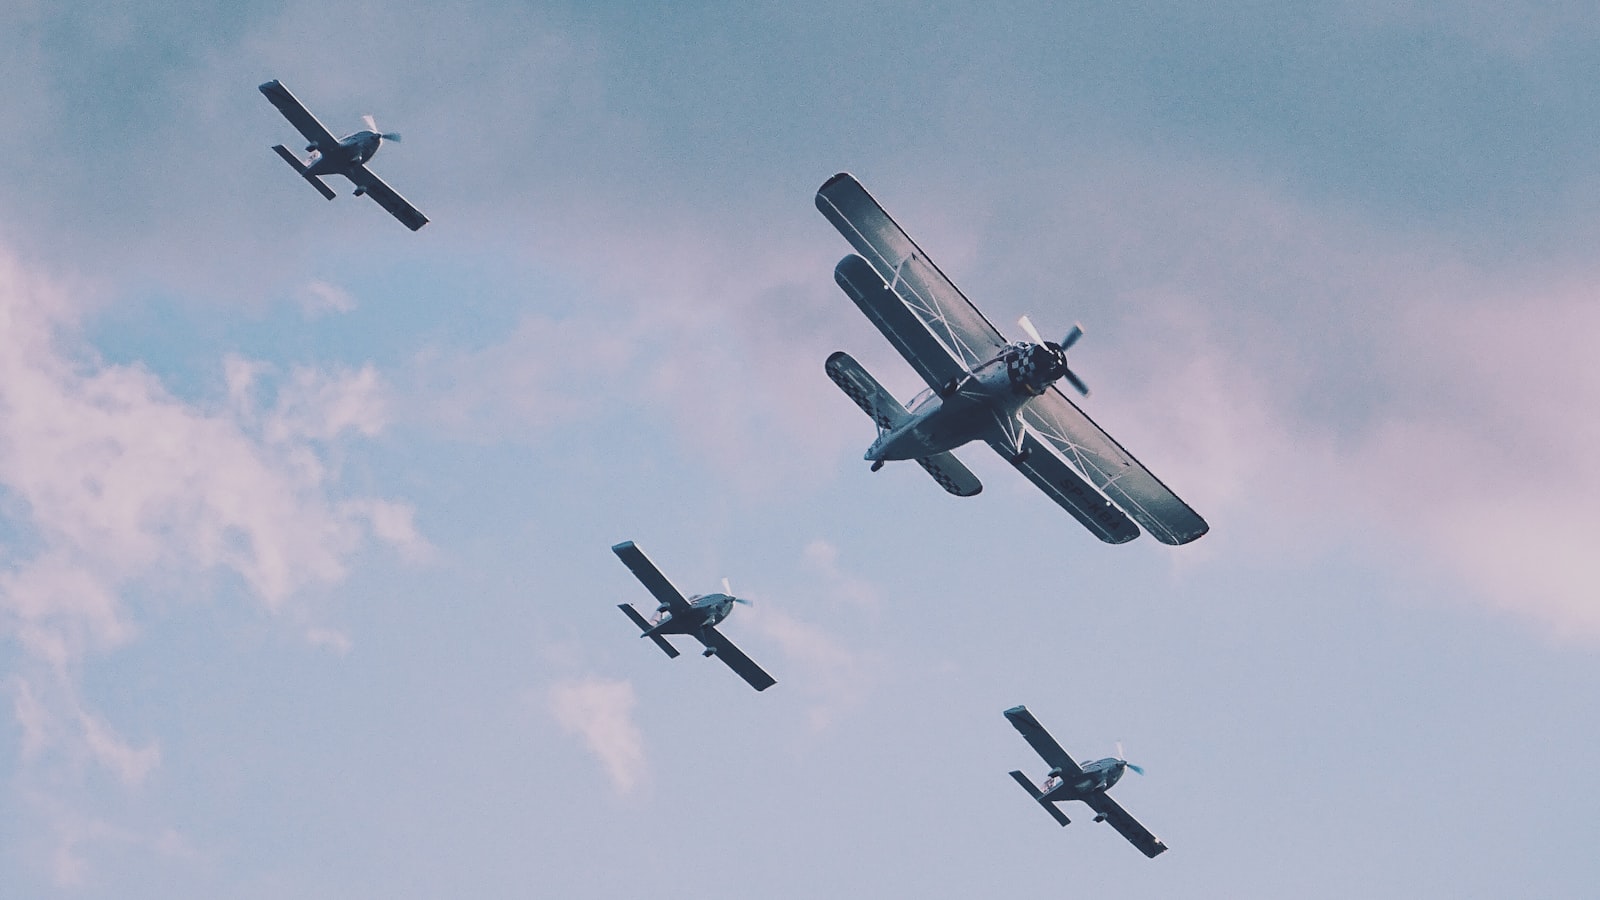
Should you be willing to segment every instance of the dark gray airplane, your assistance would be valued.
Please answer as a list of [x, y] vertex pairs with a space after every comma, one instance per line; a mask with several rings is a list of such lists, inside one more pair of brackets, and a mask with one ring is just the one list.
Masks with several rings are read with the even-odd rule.
[[619, 604], [619, 608], [642, 630], [642, 637], [648, 637], [670, 657], [676, 658], [680, 653], [662, 636], [668, 634], [688, 634], [699, 640], [705, 647], [702, 656], [717, 656], [759, 692], [775, 684], [775, 680], [713, 627], [727, 617], [736, 603], [749, 605], [749, 601], [732, 595], [725, 578], [723, 584], [724, 592], [693, 596], [686, 599], [630, 540], [613, 546], [613, 551], [659, 602], [654, 620], [647, 620], [630, 604]]
[[1067, 366], [1067, 353], [1083, 332], [1074, 325], [1059, 342], [1044, 340], [1025, 315], [1019, 322], [1028, 340], [1008, 341], [939, 269], [863, 187], [846, 172], [825, 181], [816, 195], [816, 206], [861, 255], [847, 255], [834, 270], [837, 283], [928, 383], [929, 389], [904, 406], [848, 354], [837, 351], [826, 361], [826, 374], [874, 421], [879, 436], [865, 454], [875, 472], [888, 461], [913, 459], [949, 493], [967, 497], [981, 492], [981, 483], [951, 451], [973, 441], [984, 441], [1104, 542], [1121, 543], [1137, 538], [1142, 527], [1165, 544], [1184, 544], [1206, 534], [1207, 523], [1070, 400], [1057, 385], [1063, 381], [1085, 395], [1088, 387]]
[[1004, 711], [1007, 718], [1051, 768], [1043, 785], [1037, 787], [1020, 771], [1009, 772], [1010, 776], [1063, 827], [1071, 822], [1054, 803], [1080, 799], [1096, 812], [1095, 821], [1108, 823], [1149, 858], [1153, 858], [1168, 849], [1163, 843], [1125, 811], [1105, 792], [1122, 777], [1126, 768], [1143, 775], [1143, 769], [1120, 758], [1105, 758], [1080, 766], [1074, 761], [1023, 705]]
[[277, 79], [258, 86], [261, 92], [308, 141], [306, 151], [314, 155], [306, 162], [302, 162], [282, 144], [272, 148], [308, 182], [329, 200], [335, 199], [335, 192], [319, 179], [326, 175], [343, 175], [356, 185], [354, 196], [368, 195], [414, 232], [429, 222], [424, 215], [365, 167], [384, 141], [400, 141], [398, 133], [379, 133], [371, 115], [363, 117], [368, 128], [340, 139], [334, 137]]

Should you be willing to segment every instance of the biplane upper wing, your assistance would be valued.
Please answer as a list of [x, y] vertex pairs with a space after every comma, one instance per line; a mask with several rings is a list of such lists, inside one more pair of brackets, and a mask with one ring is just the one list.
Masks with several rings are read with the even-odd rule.
[[363, 165], [355, 165], [345, 174], [370, 197], [412, 231], [416, 231], [428, 223], [428, 218]]
[[1083, 798], [1084, 802], [1092, 808], [1125, 838], [1148, 857], [1153, 858], [1168, 849], [1158, 838], [1129, 814], [1107, 794], [1102, 791], [1089, 794]]
[[776, 683], [772, 677], [741, 651], [729, 640], [713, 627], [709, 626], [695, 633], [696, 637], [720, 659], [758, 691], [762, 691]]
[[[841, 172], [823, 184], [815, 197], [818, 210], [840, 231], [909, 313], [959, 365], [960, 369], [937, 380], [928, 378], [930, 385], [937, 387], [955, 376], [995, 357], [1007, 341], [851, 175]], [[852, 296], [909, 361], [928, 377], [922, 357], [930, 353], [902, 322], [903, 316], [886, 310], [877, 316], [852, 289]], [[877, 299], [873, 306], [884, 306]]]
[[1090, 482], [1161, 542], [1176, 545], [1193, 541], [1206, 533], [1209, 526], [1201, 517], [1076, 406], [1057, 387], [1053, 386], [1021, 407], [1021, 415], [1029, 429], [1050, 443], [1058, 453], [1085, 475]]
[[686, 599], [637, 547], [631, 540], [612, 546], [613, 551], [643, 585], [674, 615], [681, 615], [690, 612], [690, 605]]
[[1060, 768], [1064, 776], [1082, 775], [1082, 769], [1041, 725], [1027, 708], [1021, 705], [1004, 711], [1004, 715], [1051, 768]]
[[295, 128], [301, 132], [309, 144], [331, 147], [338, 143], [338, 139], [319, 122], [277, 79], [259, 85], [259, 89], [266, 97]]

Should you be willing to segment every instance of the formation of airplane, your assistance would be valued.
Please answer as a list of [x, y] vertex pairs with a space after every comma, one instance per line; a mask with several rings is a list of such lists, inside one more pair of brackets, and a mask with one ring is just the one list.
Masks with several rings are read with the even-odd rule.
[[1095, 811], [1094, 822], [1106, 822], [1148, 857], [1154, 858], [1168, 848], [1106, 793], [1130, 769], [1142, 775], [1143, 769], [1120, 758], [1104, 758], [1081, 766], [1074, 761], [1024, 705], [1004, 711], [1005, 716], [1051, 768], [1043, 784], [1037, 787], [1022, 771], [1012, 770], [1009, 775], [1063, 827], [1071, 821], [1055, 804], [1074, 800], [1083, 802]]
[[425, 216], [365, 166], [384, 141], [400, 141], [398, 133], [380, 133], [372, 117], [364, 117], [367, 128], [337, 139], [276, 79], [258, 86], [261, 92], [305, 138], [310, 159], [304, 163], [283, 145], [275, 145], [272, 149], [328, 200], [334, 199], [336, 193], [321, 180], [322, 175], [343, 175], [355, 185], [354, 196], [367, 195], [410, 229], [416, 231], [429, 222]]
[[[875, 423], [879, 435], [864, 455], [875, 472], [892, 460], [914, 460], [951, 494], [968, 497], [982, 491], [979, 481], [951, 452], [972, 441], [984, 441], [1104, 542], [1119, 543], [1137, 538], [1140, 526], [1166, 544], [1184, 544], [1206, 534], [1207, 523], [1082, 412], [1057, 386], [1064, 381], [1086, 396], [1089, 388], [1068, 365], [1066, 353], [1084, 333], [1075, 324], [1060, 341], [1044, 340], [1025, 315], [1019, 323], [1028, 340], [1008, 341], [951, 282], [853, 177], [841, 172], [817, 191], [816, 206], [856, 249], [835, 267], [835, 280], [930, 386], [903, 406], [848, 354], [836, 351], [824, 364], [827, 374]], [[670, 658], [681, 655], [665, 636], [689, 634], [759, 692], [777, 683], [716, 628], [745, 599], [734, 596], [724, 578], [722, 592], [684, 597], [631, 540], [611, 547], [615, 554], [659, 602], [650, 620], [627, 602], [617, 607]], [[271, 148], [329, 201], [336, 195], [321, 178], [341, 174], [414, 232], [429, 222], [426, 217], [366, 167], [384, 141], [399, 141], [399, 134], [381, 133], [370, 115], [364, 130], [336, 139], [278, 80], [259, 85], [260, 92], [305, 136], [310, 159], [303, 161], [281, 144]], [[1119, 757], [1078, 765], [1023, 705], [1003, 713], [1051, 768], [1040, 786], [1017, 770], [1009, 775], [1063, 827], [1071, 822], [1056, 804], [1080, 800], [1150, 858], [1168, 848], [1107, 794], [1127, 770], [1144, 771]]]
[[932, 262], [857, 180], [845, 172], [828, 179], [816, 193], [816, 206], [858, 252], [844, 258], [834, 270], [837, 283], [925, 380], [929, 388], [904, 407], [848, 354], [837, 351], [826, 361], [826, 373], [877, 425], [879, 436], [864, 455], [875, 471], [891, 460], [914, 460], [947, 491], [961, 497], [979, 493], [981, 483], [950, 451], [975, 440], [987, 443], [1101, 540], [1117, 544], [1137, 538], [1141, 526], [1164, 544], [1184, 544], [1207, 533], [1207, 523], [1066, 397], [1057, 384], [1064, 380], [1085, 395], [1088, 387], [1067, 365], [1066, 352], [1083, 333], [1075, 324], [1059, 342], [1044, 340], [1025, 315], [1020, 323], [1029, 340], [1008, 341]]
[[722, 593], [703, 594], [685, 598], [632, 542], [628, 541], [613, 546], [612, 550], [659, 602], [654, 619], [647, 621], [631, 604], [623, 603], [618, 606], [641, 630], [641, 637], [648, 637], [670, 657], [675, 658], [680, 654], [663, 636], [671, 634], [686, 634], [694, 637], [704, 645], [703, 656], [716, 656], [758, 691], [762, 691], [776, 683], [772, 677], [748, 657], [714, 627], [728, 616], [735, 604], [749, 604], [748, 600], [733, 596], [725, 578]]

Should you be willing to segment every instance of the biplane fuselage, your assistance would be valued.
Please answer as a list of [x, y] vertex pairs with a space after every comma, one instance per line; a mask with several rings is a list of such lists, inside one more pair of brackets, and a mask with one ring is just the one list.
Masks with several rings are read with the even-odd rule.
[[908, 406], [909, 419], [882, 433], [864, 455], [872, 462], [919, 459], [954, 449], [975, 440], [985, 439], [995, 432], [997, 421], [1014, 421], [1021, 406], [1057, 381], [1065, 367], [1058, 348], [1026, 342], [1011, 342], [1000, 354], [938, 390], [929, 389], [918, 395]]

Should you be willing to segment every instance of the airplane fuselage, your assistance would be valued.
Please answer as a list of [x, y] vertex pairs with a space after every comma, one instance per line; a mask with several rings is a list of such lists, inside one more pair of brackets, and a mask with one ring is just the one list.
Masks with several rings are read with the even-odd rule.
[[325, 147], [315, 144], [308, 146], [307, 150], [318, 154], [307, 166], [307, 173], [314, 176], [345, 174], [353, 167], [368, 162], [377, 151], [382, 140], [378, 133], [366, 129], [341, 138], [333, 147]]
[[945, 452], [992, 433], [998, 422], [1012, 420], [1029, 399], [1040, 394], [1065, 373], [1064, 353], [1055, 345], [1014, 341], [999, 354], [937, 392], [931, 389], [912, 401], [909, 419], [882, 434], [866, 452], [865, 459], [875, 462], [918, 459]]
[[1119, 781], [1126, 769], [1126, 763], [1113, 757], [1082, 765], [1083, 774], [1064, 779], [1047, 791], [1043, 791], [1043, 799], [1053, 802], [1080, 800], [1090, 794], [1105, 791]]
[[727, 594], [715, 593], [706, 595], [696, 595], [689, 598], [690, 612], [682, 615], [672, 615], [664, 606], [658, 608], [659, 620], [645, 635], [660, 634], [694, 634], [708, 627], [716, 625], [729, 615], [735, 600]]

